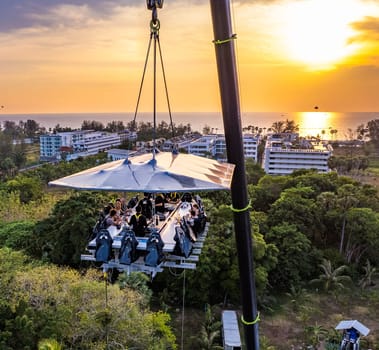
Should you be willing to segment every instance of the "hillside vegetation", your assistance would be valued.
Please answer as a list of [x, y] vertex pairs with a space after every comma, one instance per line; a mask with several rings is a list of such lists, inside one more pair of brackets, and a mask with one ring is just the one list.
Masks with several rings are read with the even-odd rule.
[[[118, 345], [138, 349], [175, 349], [181, 341], [181, 313], [184, 291], [186, 309], [194, 311], [186, 314], [186, 324], [191, 325], [191, 317], [197, 321], [197, 327], [185, 328], [186, 337], [184, 343], [186, 349], [208, 349], [221, 344], [219, 329], [219, 310], [230, 307], [240, 309], [239, 273], [229, 192], [201, 193], [210, 223], [210, 229], [196, 270], [182, 273], [165, 270], [150, 281], [141, 276], [110, 276], [106, 285], [98, 269], [79, 261], [99, 212], [107, 202], [125, 194], [68, 191], [64, 192], [46, 188], [48, 181], [99, 163], [99, 158], [45, 166], [7, 179], [0, 187], [0, 235], [1, 257], [0, 338], [2, 349], [23, 349], [36, 348], [39, 342], [46, 339], [57, 342], [65, 349], [100, 349], [108, 341], [116, 349]], [[251, 217], [256, 284], [261, 321], [260, 326], [262, 349], [304, 349], [308, 346], [333, 348], [337, 335], [330, 331], [340, 320], [349, 318], [358, 319], [373, 330], [361, 349], [379, 349], [378, 324], [378, 292], [374, 284], [376, 280], [376, 268], [379, 264], [379, 203], [376, 188], [356, 181], [349, 176], [339, 176], [335, 173], [319, 174], [312, 171], [298, 171], [291, 175], [274, 177], [265, 175], [260, 167], [249, 161], [246, 165], [249, 195], [252, 201]], [[213, 314], [205, 314], [205, 305], [211, 305]], [[27, 334], [18, 334], [21, 326]], [[109, 293], [106, 305], [106, 286]], [[44, 292], [48, 286], [50, 294]]]

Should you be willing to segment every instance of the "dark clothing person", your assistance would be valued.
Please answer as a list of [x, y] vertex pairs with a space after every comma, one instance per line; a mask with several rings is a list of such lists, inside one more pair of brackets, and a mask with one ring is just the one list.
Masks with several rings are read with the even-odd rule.
[[144, 197], [144, 198], [139, 201], [138, 205], [141, 207], [142, 213], [146, 218], [150, 220], [152, 217], [153, 208], [152, 207], [152, 203], [148, 195], [146, 193]]
[[158, 213], [164, 213], [165, 211], [165, 205], [166, 201], [162, 195], [157, 195], [155, 199], [155, 211]]
[[134, 233], [135, 231], [136, 236], [144, 236], [145, 234], [145, 230], [147, 227], [147, 220], [145, 216], [140, 212], [138, 212], [132, 216], [130, 220], [129, 225], [132, 226]]

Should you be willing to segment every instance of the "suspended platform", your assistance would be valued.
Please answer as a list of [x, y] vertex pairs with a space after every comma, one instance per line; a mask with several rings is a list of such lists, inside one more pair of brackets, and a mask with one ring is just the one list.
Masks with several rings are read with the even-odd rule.
[[[196, 264], [199, 260], [203, 245], [209, 229], [209, 223], [206, 223], [204, 230], [201, 234], [198, 235], [197, 240], [193, 245], [191, 253], [188, 257], [177, 255], [168, 251], [164, 251], [163, 261], [156, 266], [149, 266], [145, 264], [144, 255], [141, 256], [135, 261], [129, 265], [120, 263], [117, 258], [113, 258], [107, 262], [101, 264], [101, 268], [105, 271], [112, 269], [116, 269], [121, 272], [125, 272], [128, 274], [132, 272], [142, 272], [151, 275], [153, 278], [158, 272], [163, 272], [164, 268], [187, 269], [192, 270], [196, 270]], [[87, 247], [88, 254], [81, 254], [81, 261], [89, 261], [96, 262], [95, 252], [97, 251], [90, 246]], [[116, 256], [119, 248], [113, 248]], [[147, 238], [136, 238], [144, 242]], [[141, 251], [143, 255], [147, 251]]]
[[116, 269], [122, 272], [143, 272], [155, 276], [158, 272], [162, 272], [164, 268], [187, 269], [194, 270], [199, 259], [200, 254], [209, 229], [209, 222], [206, 222], [206, 217], [204, 213], [202, 214], [203, 222], [200, 233], [196, 234], [190, 229], [185, 232], [183, 225], [186, 216], [189, 212], [192, 204], [188, 202], [180, 202], [172, 211], [168, 212], [158, 221], [153, 220], [151, 229], [161, 242], [159, 259], [156, 264], [148, 263], [146, 259], [151, 250], [149, 240], [151, 241], [152, 234], [147, 237], [135, 237], [135, 259], [126, 263], [121, 262], [124, 249], [123, 247], [124, 241], [123, 237], [129, 232], [125, 226], [118, 229], [114, 226], [109, 227], [106, 231], [105, 244], [108, 245], [109, 258], [104, 259], [104, 255], [99, 254], [99, 250], [104, 248], [100, 246], [98, 237], [91, 240], [88, 244], [86, 249], [89, 254], [81, 254], [81, 261], [91, 261], [101, 264], [102, 270]]

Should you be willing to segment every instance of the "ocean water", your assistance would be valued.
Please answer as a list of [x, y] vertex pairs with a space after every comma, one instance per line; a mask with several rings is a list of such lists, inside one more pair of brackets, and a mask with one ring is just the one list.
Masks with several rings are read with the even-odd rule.
[[[313, 111], [311, 112], [245, 112], [241, 113], [241, 121], [242, 127], [246, 127], [250, 125], [261, 128], [265, 131], [276, 121], [293, 120], [299, 125], [299, 132], [301, 136], [311, 136], [322, 135], [327, 139], [333, 138], [344, 139], [350, 138], [360, 124], [366, 125], [371, 120], [379, 119], [379, 112], [331, 112]], [[63, 114], [0, 114], [0, 122], [7, 120], [18, 122], [21, 120], [33, 119], [48, 130], [53, 128], [58, 124], [63, 127], [80, 128], [83, 120], [94, 120], [102, 122], [105, 126], [108, 122], [115, 121], [122, 121], [125, 125], [134, 119], [134, 113], [67, 113]], [[178, 113], [172, 113], [172, 120], [175, 125], [183, 124], [185, 125], [190, 124], [193, 130], [201, 132], [205, 126], [209, 126], [216, 133], [224, 133], [223, 121], [221, 112], [198, 112], [194, 113], [180, 112]], [[136, 119], [137, 123], [142, 121], [153, 123], [153, 113], [138, 113]], [[170, 123], [170, 118], [168, 113], [157, 113], [156, 118], [157, 124], [162, 121]], [[331, 130], [337, 130], [337, 133], [330, 133]]]

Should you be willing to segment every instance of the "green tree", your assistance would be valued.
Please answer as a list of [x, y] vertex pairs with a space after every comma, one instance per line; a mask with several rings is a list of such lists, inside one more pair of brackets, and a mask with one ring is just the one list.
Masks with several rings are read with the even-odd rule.
[[348, 282], [352, 282], [350, 276], [342, 274], [347, 270], [347, 266], [345, 265], [340, 266], [335, 269], [333, 268], [330, 260], [323, 259], [323, 262], [319, 265], [324, 273], [319, 274], [319, 278], [311, 280], [310, 284], [321, 284], [324, 291], [328, 292], [332, 290], [339, 290], [345, 288], [345, 284]]
[[36, 222], [30, 221], [16, 221], [8, 223], [0, 223], [0, 246], [4, 246], [16, 250], [20, 250], [27, 249], [31, 240], [33, 239], [33, 230]]
[[28, 252], [34, 256], [46, 259], [51, 262], [62, 265], [78, 266], [80, 263], [80, 256], [85, 248], [92, 233], [92, 228], [97, 220], [100, 209], [102, 209], [104, 203], [108, 202], [107, 198], [104, 193], [88, 192], [73, 193], [71, 197], [57, 203], [48, 218], [37, 223], [35, 227], [35, 240], [29, 247]]
[[15, 150], [12, 155], [13, 159], [14, 162], [17, 168], [22, 168], [20, 167], [26, 163], [26, 152], [21, 149], [19, 150]]
[[108, 123], [105, 129], [106, 130], [110, 132], [120, 132], [126, 129], [122, 121], [112, 121]]
[[254, 210], [259, 211], [267, 212], [273, 203], [280, 197], [281, 193], [287, 186], [288, 181], [289, 177], [285, 176], [272, 176], [266, 175], [259, 179], [258, 186], [249, 187], [249, 194], [252, 199], [252, 205]]
[[28, 203], [32, 201], [36, 201], [41, 199], [43, 197], [43, 193], [41, 183], [37, 178], [28, 177], [21, 175], [19, 175], [14, 178], [6, 182], [5, 187], [8, 192], [15, 192], [19, 193], [20, 201], [23, 203]]
[[268, 222], [269, 226], [275, 226], [284, 223], [290, 223], [296, 226], [299, 231], [306, 234], [310, 239], [314, 237], [319, 224], [319, 211], [314, 199], [313, 201], [314, 191], [309, 187], [297, 187], [295, 188], [289, 188], [282, 191], [280, 198], [273, 203], [270, 210], [269, 209]]
[[102, 131], [104, 130], [104, 126], [101, 122], [93, 120], [92, 121], [88, 120], [84, 120], [82, 123], [81, 128], [83, 130], [89, 130]]
[[345, 258], [348, 263], [352, 262], [359, 263], [363, 255], [366, 254], [376, 256], [377, 249], [379, 248], [379, 215], [369, 208], [351, 208], [346, 215], [346, 229], [347, 238], [344, 252]]
[[342, 255], [345, 243], [345, 230], [348, 210], [357, 204], [356, 193], [354, 186], [350, 184], [346, 184], [338, 188], [337, 193], [336, 206], [340, 214], [341, 220], [341, 234], [339, 250]]
[[372, 143], [376, 145], [377, 147], [379, 144], [379, 119], [375, 119], [368, 122], [367, 125], [368, 135]]
[[25, 136], [31, 138], [35, 136], [39, 132], [40, 128], [39, 124], [34, 120], [28, 119], [23, 125], [23, 130], [25, 134]]
[[314, 272], [313, 266], [317, 264], [317, 258], [315, 254], [312, 250], [311, 242], [304, 234], [299, 231], [296, 225], [291, 225], [287, 223], [285, 223], [272, 227], [266, 235], [265, 237], [268, 243], [274, 244], [278, 250], [278, 262], [275, 268], [270, 272], [269, 279], [270, 285], [274, 288], [282, 290], [289, 290], [293, 286], [297, 288], [300, 284], [302, 280], [309, 278]]
[[[108, 301], [106, 306], [105, 297], [104, 282], [100, 271], [88, 270], [86, 275], [73, 270], [49, 266], [40, 266], [34, 267], [19, 259], [22, 255], [10, 254], [3, 248], [0, 252], [0, 291], [0, 343], [3, 349], [36, 349], [38, 343], [44, 339], [55, 339], [65, 349], [78, 349], [89, 350], [106, 348], [106, 343], [111, 348], [166, 349], [176, 349], [175, 338], [169, 325], [170, 321], [169, 315], [161, 312], [151, 312], [143, 302], [144, 296], [128, 288], [120, 289], [116, 284], [107, 286]], [[108, 323], [110, 332], [106, 334], [104, 327], [104, 322]]]
[[265, 175], [265, 173], [261, 166], [253, 160], [251, 159], [247, 159], [245, 163], [245, 164], [247, 183], [250, 184], [256, 185], [260, 179], [261, 178]]

